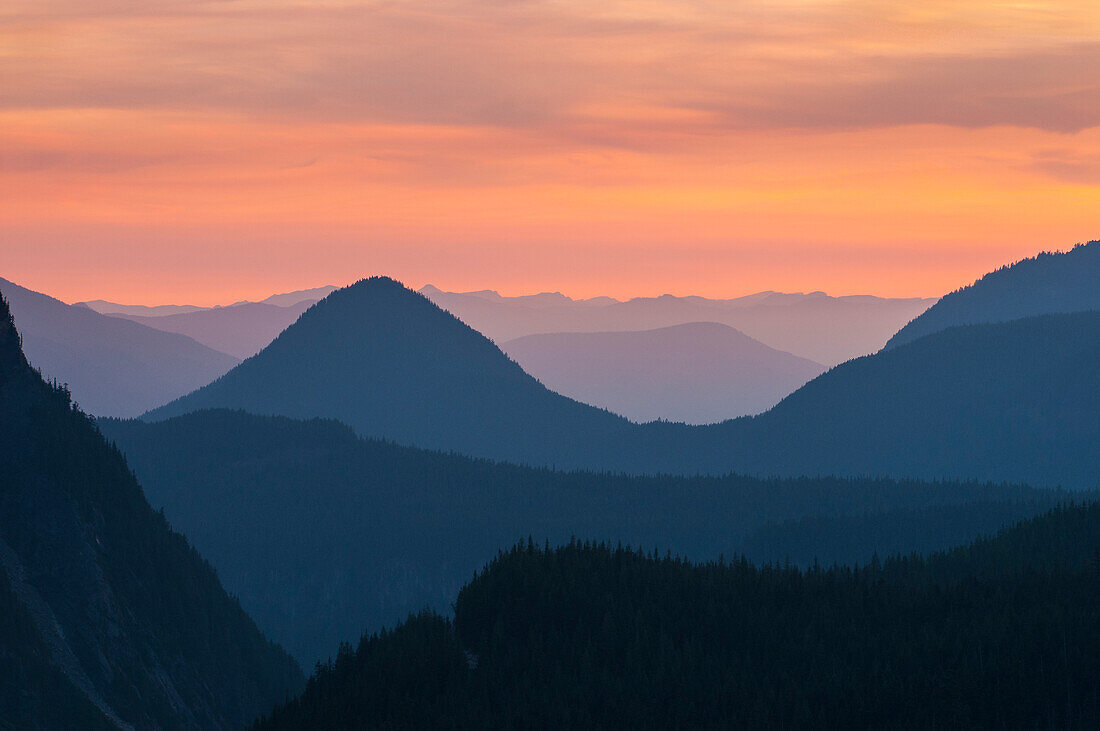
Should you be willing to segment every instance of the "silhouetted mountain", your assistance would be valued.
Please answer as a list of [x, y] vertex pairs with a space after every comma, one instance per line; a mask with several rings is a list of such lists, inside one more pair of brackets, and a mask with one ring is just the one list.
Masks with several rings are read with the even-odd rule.
[[886, 474], [919, 478], [982, 479], [1095, 490], [1100, 462], [1100, 331], [1100, 311], [1028, 318], [1005, 323], [955, 327], [839, 366], [814, 380], [763, 415], [711, 427], [711, 438], [727, 446], [724, 465], [756, 474]]
[[72, 404], [66, 389], [45, 383], [26, 361], [7, 304], [0, 297], [0, 668], [0, 722], [15, 728], [238, 728], [301, 686], [301, 672], [290, 657], [266, 640], [236, 602], [224, 592], [212, 568], [149, 506], [122, 456], [105, 442], [92, 421]]
[[1100, 240], [1080, 245], [1065, 253], [1042, 253], [987, 274], [973, 284], [946, 295], [939, 302], [908, 324], [890, 339], [885, 347], [890, 348], [955, 325], [999, 322], [1045, 314], [1100, 310]]
[[134, 416], [197, 388], [229, 370], [238, 360], [227, 354], [213, 350], [185, 336], [165, 332], [121, 319], [100, 314], [86, 307], [73, 306], [0, 279], [0, 293], [7, 298], [23, 338], [23, 347], [32, 364], [48, 376], [66, 384], [84, 411], [98, 415], [117, 416]]
[[730, 471], [764, 475], [840, 474], [1026, 481], [1038, 486], [1094, 489], [1100, 422], [1093, 417], [1100, 407], [1100, 313], [1080, 313], [950, 329], [903, 346], [845, 363], [816, 378], [764, 414], [708, 426], [655, 423], [639, 425], [548, 391], [481, 335], [391, 279], [374, 278], [336, 292], [313, 307], [265, 349], [213, 383], [146, 415], [157, 420], [204, 408], [228, 408], [300, 418], [325, 417], [341, 420], [364, 436], [382, 437], [406, 444], [534, 465], [621, 471], [723, 474]]
[[1100, 511], [1096, 505], [1058, 510], [947, 554], [894, 559], [860, 568], [757, 568], [744, 560], [693, 565], [677, 558], [575, 542], [555, 550], [522, 544], [499, 556], [458, 593], [453, 622], [426, 611], [390, 632], [364, 637], [355, 651], [347, 644], [333, 663], [320, 666], [302, 695], [256, 726], [261, 730], [389, 728], [1096, 728], [1100, 723]]
[[302, 422], [221, 410], [199, 412], [157, 423], [99, 420], [104, 433], [121, 446], [145, 486], [150, 499], [213, 563], [222, 579], [266, 632], [292, 651], [306, 667], [333, 654], [340, 639], [395, 623], [426, 605], [448, 607], [461, 583], [501, 547], [527, 534], [561, 543], [574, 535], [648, 546], [667, 546], [700, 560], [751, 549], [753, 557], [867, 561], [875, 554], [946, 548], [1065, 501], [1065, 493], [980, 484], [938, 484], [883, 480], [631, 477], [525, 468], [358, 439], [350, 429], [333, 421]]
[[150, 317], [142, 317], [131, 315], [115, 315], [156, 329], [183, 334], [209, 347], [242, 359], [250, 357], [260, 351], [316, 301], [307, 299], [286, 307], [261, 303], [246, 303], [206, 309], [196, 312]]
[[767, 346], [730, 327], [715, 323], [693, 323], [639, 332], [565, 333], [526, 336], [503, 344], [500, 348], [526, 371], [554, 391], [592, 405], [605, 408], [639, 423], [660, 419], [698, 424], [717, 422], [739, 416], [758, 413], [775, 405], [778, 401], [826, 369], [822, 365]]
[[868, 296], [831, 297], [821, 292], [793, 294], [765, 292], [729, 300], [713, 300], [695, 296], [635, 298], [623, 303], [606, 297], [575, 301], [556, 292], [524, 297], [503, 297], [495, 292], [449, 293], [428, 285], [420, 290], [432, 301], [498, 343], [529, 335], [568, 332], [642, 331], [696, 322], [724, 323], [769, 346], [822, 364], [831, 365], [878, 350], [897, 329], [930, 306], [935, 299], [886, 299]]
[[537, 464], [552, 464], [557, 459], [591, 459], [632, 427], [625, 419], [566, 398], [544, 388], [480, 334], [440, 310], [426, 298], [387, 278], [371, 278], [333, 293], [307, 311], [266, 348], [214, 382], [146, 415], [157, 420], [204, 408], [234, 408], [260, 414], [335, 418], [353, 427], [360, 435], [382, 437], [407, 444]]

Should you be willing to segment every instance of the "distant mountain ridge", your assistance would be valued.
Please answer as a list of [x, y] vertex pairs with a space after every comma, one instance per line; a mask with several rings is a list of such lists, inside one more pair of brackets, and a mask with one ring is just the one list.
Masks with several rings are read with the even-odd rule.
[[560, 333], [527, 336], [501, 344], [501, 349], [527, 372], [555, 391], [588, 404], [608, 409], [639, 423], [662, 419], [702, 425], [764, 411], [826, 369], [822, 365], [767, 346], [730, 327], [716, 323], [690, 323], [640, 332]]
[[117, 314], [111, 316], [128, 319], [156, 329], [185, 335], [209, 347], [232, 355], [240, 359], [251, 357], [265, 347], [281, 332], [318, 300], [306, 299], [286, 306], [266, 303], [245, 303], [200, 310], [194, 312], [146, 317], [124, 314]]
[[1037, 315], [1095, 310], [1100, 310], [1100, 240], [1079, 244], [1067, 252], [1044, 252], [991, 272], [972, 284], [950, 293], [895, 334], [884, 347], [891, 348], [952, 326], [1006, 321]]
[[89, 308], [69, 305], [0, 278], [0, 291], [7, 299], [22, 336], [24, 349], [33, 366], [41, 369], [45, 376], [68, 384], [75, 399], [89, 413], [106, 416], [134, 416], [186, 393], [222, 375], [239, 361], [234, 356], [213, 349], [181, 334], [169, 333], [134, 322], [100, 314]]
[[265, 304], [280, 307], [289, 307], [305, 301], [317, 301], [338, 288], [332, 285], [327, 285], [321, 287], [271, 295], [263, 300], [256, 302], [244, 300], [225, 305], [204, 306], [186, 305], [158, 305], [154, 306], [121, 304], [100, 299], [73, 303], [76, 306], [82, 306], [104, 314], [121, 315], [140, 317], [155, 317], [193, 313], [247, 304]]
[[727, 325], [771, 347], [829, 366], [879, 350], [893, 333], [934, 303], [935, 299], [887, 299], [870, 296], [831, 297], [822, 292], [789, 294], [767, 291], [728, 300], [717, 300], [694, 296], [639, 297], [624, 302], [605, 297], [576, 301], [555, 292], [519, 297], [504, 297], [493, 291], [451, 294], [429, 285], [420, 290], [427, 298], [499, 344], [529, 335], [570, 332], [641, 331], [696, 322], [712, 322]]
[[20, 339], [6, 302], [0, 296], [0, 725], [16, 728], [151, 728], [238, 729], [301, 686], [301, 671], [287, 654], [266, 640], [236, 602], [226, 594], [210, 566], [149, 505], [124, 459], [98, 432], [93, 421], [71, 403], [67, 389], [45, 383], [20, 351]]

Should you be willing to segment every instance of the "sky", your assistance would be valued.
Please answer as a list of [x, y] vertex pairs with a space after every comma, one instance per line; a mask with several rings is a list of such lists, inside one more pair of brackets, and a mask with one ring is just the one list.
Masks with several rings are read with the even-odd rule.
[[390, 0], [5, 0], [0, 6], [0, 276], [69, 301], [101, 298], [132, 303], [222, 303], [379, 274], [454, 290], [491, 288], [510, 294], [557, 290], [576, 297], [681, 294], [728, 297], [764, 290], [937, 297], [1004, 263], [1100, 237], [1100, 3], [1090, 0], [1016, 2], [940, 0]]

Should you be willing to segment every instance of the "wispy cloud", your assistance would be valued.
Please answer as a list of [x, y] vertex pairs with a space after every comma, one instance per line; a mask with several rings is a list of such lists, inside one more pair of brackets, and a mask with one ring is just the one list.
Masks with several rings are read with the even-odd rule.
[[[136, 255], [153, 270], [178, 266], [183, 244], [157, 248], [183, 230], [219, 241], [208, 254], [235, 267], [227, 242], [243, 235], [272, 238], [300, 271], [324, 235], [332, 271], [371, 260], [362, 251], [392, 251], [384, 261], [416, 279], [446, 249], [458, 250], [486, 279], [452, 286], [508, 286], [496, 277], [529, 277], [562, 247], [591, 249], [589, 281], [623, 272], [635, 282], [650, 261], [656, 278], [681, 251], [683, 276], [694, 270], [714, 294], [733, 294], [750, 274], [761, 288], [853, 288], [851, 264], [813, 271], [785, 284], [789, 265], [726, 271], [738, 247], [769, 245], [776, 253], [850, 246], [885, 266], [902, 230], [906, 252], [924, 243], [929, 253], [904, 260], [959, 262], [900, 274], [868, 269], [860, 275], [906, 294], [936, 294], [980, 273], [966, 268], [1094, 236], [1100, 198], [1100, 7], [1092, 0], [958, 2], [954, 0], [497, 0], [8, 0], [0, 6], [0, 246], [6, 261], [48, 271], [58, 246], [85, 230], [83, 245], [108, 256], [145, 237], [151, 242]], [[500, 264], [506, 245], [526, 253]]]

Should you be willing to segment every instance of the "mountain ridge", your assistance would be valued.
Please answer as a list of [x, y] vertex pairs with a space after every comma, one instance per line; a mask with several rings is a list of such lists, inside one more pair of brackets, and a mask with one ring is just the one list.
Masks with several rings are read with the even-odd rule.
[[1069, 252], [1043, 252], [988, 273], [973, 283], [945, 295], [937, 303], [899, 330], [884, 346], [888, 349], [952, 326], [1008, 321], [1031, 316], [1094, 310], [1100, 309], [1100, 240], [1075, 245]]
[[764, 411], [825, 370], [825, 366], [770, 347], [729, 326], [718, 323], [687, 323], [644, 331], [618, 331], [595, 333], [555, 333], [526, 336], [501, 344], [501, 350], [551, 390], [589, 404], [602, 407], [638, 423], [662, 420], [704, 425]]
[[0, 291], [8, 301], [22, 337], [23, 347], [32, 363], [49, 377], [68, 384], [75, 398], [90, 413], [107, 416], [134, 416], [197, 388], [229, 370], [239, 359], [208, 347], [182, 334], [168, 333], [135, 322], [100, 314], [89, 308], [73, 306], [0, 278]]

